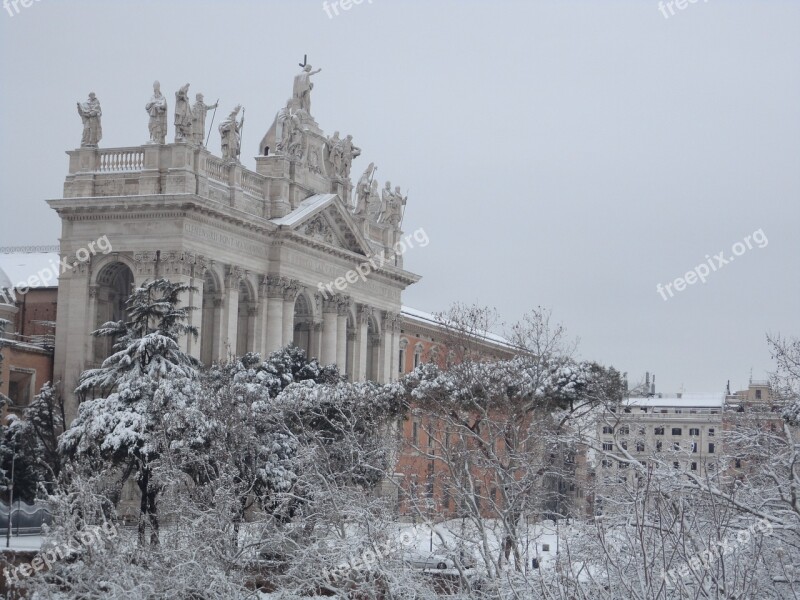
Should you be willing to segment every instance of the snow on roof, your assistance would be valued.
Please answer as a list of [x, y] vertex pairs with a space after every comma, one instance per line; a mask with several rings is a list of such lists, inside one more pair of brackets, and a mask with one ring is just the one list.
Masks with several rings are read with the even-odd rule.
[[[436, 317], [435, 315], [406, 306], [402, 306], [400, 313], [419, 320], [428, 322], [432, 325], [440, 327], [447, 324], [447, 320]], [[479, 336], [486, 340], [497, 344], [514, 348], [514, 344], [502, 336], [487, 331], [479, 332]]]
[[[60, 257], [58, 253], [20, 253], [4, 254], [0, 253], [0, 272], [5, 272], [10, 283], [10, 287], [17, 288], [27, 287], [32, 288], [57, 287], [58, 283], [57, 279], [60, 272]], [[2, 275], [0, 277], [0, 287], [3, 287]]]
[[272, 219], [272, 222], [277, 225], [284, 225], [291, 226], [301, 221], [321, 206], [329, 203], [337, 196], [334, 194], [318, 194], [310, 197], [301, 202], [296, 209], [284, 217]]
[[685, 393], [680, 396], [674, 395], [659, 397], [643, 397], [626, 399], [625, 404], [630, 406], [651, 407], [694, 408], [723, 408], [725, 400], [725, 394], [719, 393]]

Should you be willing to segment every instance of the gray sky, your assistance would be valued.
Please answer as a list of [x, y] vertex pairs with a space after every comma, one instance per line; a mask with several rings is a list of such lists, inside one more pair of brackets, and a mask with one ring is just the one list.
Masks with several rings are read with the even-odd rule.
[[[57, 241], [60, 221], [43, 200], [60, 196], [68, 164], [64, 151], [79, 145], [82, 127], [74, 105], [95, 90], [104, 110], [102, 147], [139, 145], [148, 139], [145, 105], [157, 77], [173, 109], [175, 90], [186, 82], [221, 104], [216, 123], [239, 102], [246, 107], [243, 162], [253, 169], [257, 144], [288, 97], [303, 54], [323, 72], [316, 76], [311, 111], [325, 132], [351, 133], [363, 152], [352, 168], [356, 178], [371, 160], [379, 166], [377, 177], [411, 189], [405, 231], [424, 227], [431, 244], [406, 253], [406, 267], [425, 278], [406, 292], [404, 303], [433, 313], [459, 301], [494, 306], [509, 323], [536, 305], [548, 306], [580, 341], [580, 354], [629, 372], [634, 379], [655, 370], [660, 391], [721, 391], [728, 378], [738, 388], [772, 368], [764, 333], [800, 333], [800, 1], [699, 0], [665, 19], [655, 0], [579, 1], [366, 0], [329, 19], [320, 0], [194, 1], [37, 0], [13, 16], [0, 10], [2, 101], [0, 141], [0, 245], [47, 244]], [[723, 251], [731, 257], [734, 244], [761, 229], [769, 244], [753, 248], [666, 301], [656, 290]], [[219, 152], [218, 135], [212, 135], [211, 150]]]

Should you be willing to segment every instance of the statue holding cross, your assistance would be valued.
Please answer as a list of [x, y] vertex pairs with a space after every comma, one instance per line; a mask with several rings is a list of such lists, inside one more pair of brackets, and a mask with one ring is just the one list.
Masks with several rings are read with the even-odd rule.
[[293, 98], [299, 101], [300, 108], [310, 115], [310, 93], [314, 86], [310, 78], [321, 71], [320, 69], [313, 71], [311, 64], [307, 63], [307, 56], [303, 64], [300, 65], [303, 69], [301, 73], [295, 76], [293, 88]]

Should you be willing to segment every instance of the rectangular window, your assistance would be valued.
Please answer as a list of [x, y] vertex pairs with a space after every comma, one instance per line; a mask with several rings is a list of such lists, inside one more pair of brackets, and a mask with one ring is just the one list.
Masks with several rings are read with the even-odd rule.
[[692, 462], [690, 467], [692, 471], [697, 471], [697, 462]]
[[620, 444], [621, 448], [625, 450], [627, 450], [628, 446], [627, 445], [627, 441], [622, 441]]
[[8, 396], [14, 406], [24, 407], [29, 405], [34, 393], [33, 391], [35, 370], [16, 370], [12, 368], [9, 373], [9, 391]]
[[492, 505], [496, 505], [497, 497], [497, 492], [496, 488], [492, 488], [490, 492], [490, 496], [492, 504]]
[[714, 453], [715, 451], [715, 444], [713, 443], [709, 443], [708, 446], [708, 453]]
[[654, 434], [658, 436], [664, 435], [664, 427], [656, 427], [654, 430]]
[[755, 392], [755, 398], [758, 400], [762, 399], [762, 390], [758, 389]]
[[630, 434], [630, 430], [628, 426], [624, 426], [620, 428], [619, 433], [622, 435], [628, 435]]
[[715, 435], [715, 429], [713, 428], [709, 428], [708, 431], [708, 436], [710, 437], [714, 437]]
[[640, 441], [641, 442], [637, 442], [636, 447], [636, 451], [639, 452], [644, 452], [645, 450], [645, 443]]
[[675, 451], [680, 451], [680, 443], [678, 442], [673, 442], [672, 450]]
[[673, 467], [674, 469], [678, 469], [679, 467], [679, 462], [675, 461], [677, 462], [673, 462]]
[[682, 409], [675, 409], [675, 414], [682, 414]]
[[662, 450], [662, 443], [661, 441], [657, 441], [656, 444], [656, 452], [661, 452]]
[[680, 428], [672, 428], [672, 435], [674, 436], [678, 436], [682, 435], [682, 429]]
[[739, 458], [735, 459], [735, 466], [736, 468], [740, 468], [742, 467], [742, 463], [741, 459], [737, 459]]
[[603, 450], [605, 451], [609, 451], [613, 450], [613, 443], [609, 442], [604, 442], [602, 446]]
[[418, 422], [414, 421], [412, 423], [412, 443], [414, 446], [418, 445], [418, 430], [419, 426]]
[[692, 436], [698, 436], [700, 435], [700, 431], [699, 428], [690, 428], [689, 431], [689, 435]]
[[399, 358], [398, 373], [403, 374], [405, 370], [405, 351], [406, 350], [402, 349], [399, 352]]
[[613, 434], [613, 428], [610, 426], [604, 426], [603, 429], [603, 434]]
[[611, 461], [607, 459], [603, 459], [602, 462], [602, 467], [605, 468], [610, 468], [612, 465], [612, 461]]
[[697, 453], [698, 451], [698, 446], [697, 442], [692, 442], [691, 445], [691, 452], [693, 453]]

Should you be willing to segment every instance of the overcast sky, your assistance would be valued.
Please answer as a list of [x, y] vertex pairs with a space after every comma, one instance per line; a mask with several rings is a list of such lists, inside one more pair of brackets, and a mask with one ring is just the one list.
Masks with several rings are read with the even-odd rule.
[[[257, 144], [288, 97], [303, 54], [323, 72], [316, 76], [311, 111], [324, 131], [351, 134], [363, 153], [353, 166], [354, 179], [374, 160], [378, 177], [411, 190], [404, 230], [425, 229], [431, 244], [408, 251], [405, 266], [424, 278], [405, 293], [404, 303], [434, 313], [457, 301], [494, 306], [509, 323], [537, 304], [549, 308], [580, 342], [580, 355], [626, 370], [635, 381], [648, 370], [657, 374], [659, 391], [723, 391], [727, 378], [735, 388], [764, 377], [771, 366], [765, 333], [800, 334], [800, 1], [708, 0], [661, 12], [656, 0], [520, 1], [374, 0], [326, 13], [321, 0], [200, 1], [36, 0], [32, 6], [0, 11], [2, 106], [0, 113], [0, 246], [57, 243], [61, 224], [43, 200], [60, 196], [68, 163], [64, 151], [79, 146], [82, 126], [74, 104], [93, 90], [103, 105], [103, 147], [139, 145], [148, 139], [146, 103], [158, 78], [170, 103], [170, 142], [175, 90], [186, 82], [222, 105], [216, 123], [239, 102], [246, 107], [242, 162], [253, 169]], [[665, 300], [655, 286], [669, 283], [708, 260], [719, 270]], [[735, 261], [718, 267], [714, 255], [732, 256], [735, 244], [761, 230]], [[219, 152], [219, 135], [212, 135], [211, 151]]]

